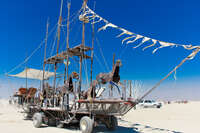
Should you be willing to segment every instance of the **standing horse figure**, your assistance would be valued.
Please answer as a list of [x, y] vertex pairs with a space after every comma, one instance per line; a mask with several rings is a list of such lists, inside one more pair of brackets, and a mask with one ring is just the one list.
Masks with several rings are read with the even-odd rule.
[[116, 86], [118, 90], [118, 91], [120, 95], [120, 91], [118, 85], [122, 85], [120, 82], [120, 73], [119, 75], [121, 64], [122, 66], [121, 61], [122, 60], [117, 60], [111, 72], [107, 73], [101, 73], [97, 75], [96, 79], [99, 85], [101, 84], [105, 84], [109, 82], [111, 84], [111, 88], [112, 90], [112, 86]]
[[120, 71], [121, 64], [121, 60], [117, 60], [114, 66], [112, 71], [108, 73], [101, 73], [96, 76], [96, 80], [97, 80], [99, 84], [105, 84], [112, 81], [113, 82], [117, 84], [119, 83], [120, 79], [119, 71]]

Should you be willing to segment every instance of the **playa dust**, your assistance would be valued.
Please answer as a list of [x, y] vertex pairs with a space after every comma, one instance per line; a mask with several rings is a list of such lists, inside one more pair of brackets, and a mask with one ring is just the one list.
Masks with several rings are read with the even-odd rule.
[[[186, 104], [180, 104], [176, 103], [165, 105], [160, 109], [152, 108], [131, 110], [129, 113], [124, 116], [119, 118], [119, 125], [116, 131], [111, 132], [107, 130], [104, 126], [96, 127], [93, 132], [100, 133], [181, 133], [179, 132], [188, 133], [196, 133], [200, 131], [200, 125], [199, 127], [200, 119], [200, 102], [190, 102]], [[7, 100], [0, 100], [0, 132], [3, 133], [82, 133], [76, 128], [62, 128], [62, 129], [54, 127], [49, 127], [45, 126], [41, 128], [34, 128], [31, 120], [23, 120], [23, 113], [20, 113], [22, 110], [15, 106], [9, 105]]]

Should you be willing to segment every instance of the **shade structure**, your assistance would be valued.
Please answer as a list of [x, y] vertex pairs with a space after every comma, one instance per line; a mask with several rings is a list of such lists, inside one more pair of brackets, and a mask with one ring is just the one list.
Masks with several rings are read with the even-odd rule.
[[[22, 78], [35, 79], [39, 80], [43, 80], [43, 70], [40, 70], [31, 68], [27, 68], [25, 69], [21, 72], [17, 74], [13, 75], [9, 75], [7, 76]], [[50, 77], [54, 76], [54, 72], [44, 71], [44, 80], [48, 80]]]

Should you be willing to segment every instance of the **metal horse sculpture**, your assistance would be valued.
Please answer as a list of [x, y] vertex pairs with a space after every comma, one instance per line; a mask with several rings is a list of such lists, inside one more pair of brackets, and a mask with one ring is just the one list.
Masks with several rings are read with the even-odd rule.
[[119, 73], [121, 65], [121, 60], [117, 60], [114, 66], [112, 71], [108, 73], [101, 73], [96, 76], [96, 79], [99, 84], [105, 84], [109, 82], [113, 82], [117, 84], [120, 83], [120, 77]]

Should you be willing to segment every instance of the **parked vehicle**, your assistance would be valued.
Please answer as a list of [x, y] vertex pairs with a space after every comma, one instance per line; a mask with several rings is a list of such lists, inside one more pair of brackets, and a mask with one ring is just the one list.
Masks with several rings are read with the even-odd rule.
[[142, 100], [142, 101], [138, 103], [139, 108], [140, 107], [147, 108], [161, 108], [162, 106], [163, 105], [159, 102], [153, 101], [155, 100]]

